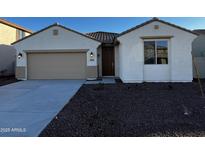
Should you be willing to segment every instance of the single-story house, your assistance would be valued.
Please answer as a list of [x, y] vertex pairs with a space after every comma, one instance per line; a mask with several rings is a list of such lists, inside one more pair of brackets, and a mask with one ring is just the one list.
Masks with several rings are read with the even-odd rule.
[[134, 27], [119, 34], [102, 32], [83, 34], [58, 24], [54, 24], [13, 43], [13, 44], [17, 51], [16, 76], [19, 79], [25, 80], [30, 79], [95, 79], [99, 77], [109, 76], [110, 77], [119, 77], [124, 83], [143, 82], [191, 82], [193, 78], [192, 67], [192, 42], [197, 37], [196, 33], [178, 26], [156, 18], [152, 19], [135, 27]]
[[[198, 69], [200, 79], [201, 78], [205, 78], [205, 29], [198, 29], [193, 31], [196, 33], [198, 33], [199, 36], [193, 41], [192, 46], [192, 53], [194, 57], [194, 60], [196, 64], [197, 69]], [[194, 68], [193, 70], [193, 74], [194, 78], [197, 78], [195, 67], [192, 68]]]

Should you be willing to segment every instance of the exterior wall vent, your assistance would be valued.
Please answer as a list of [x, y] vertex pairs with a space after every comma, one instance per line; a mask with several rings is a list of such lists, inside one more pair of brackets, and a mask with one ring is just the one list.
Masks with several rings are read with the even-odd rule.
[[159, 29], [159, 25], [154, 25], [154, 29], [157, 30]]
[[53, 35], [56, 36], [57, 36], [59, 32], [56, 28], [54, 31], [53, 29]]

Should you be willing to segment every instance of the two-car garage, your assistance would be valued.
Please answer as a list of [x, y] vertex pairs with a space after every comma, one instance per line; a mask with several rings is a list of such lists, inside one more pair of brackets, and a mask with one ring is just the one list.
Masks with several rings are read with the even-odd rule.
[[97, 79], [97, 52], [98, 48], [101, 44], [101, 42], [96, 40], [81, 33], [75, 31], [63, 26], [55, 24], [41, 30], [13, 43], [13, 44], [17, 51], [16, 72], [16, 78], [20, 80], [35, 79]]
[[85, 79], [86, 77], [86, 53], [84, 52], [45, 52], [41, 51], [43, 52], [33, 52], [27, 53], [27, 78], [30, 79]]

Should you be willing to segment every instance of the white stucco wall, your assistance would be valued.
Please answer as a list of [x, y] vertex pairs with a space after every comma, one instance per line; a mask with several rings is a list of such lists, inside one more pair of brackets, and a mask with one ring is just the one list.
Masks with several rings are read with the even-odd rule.
[[[192, 58], [191, 54], [192, 46], [191, 48], [192, 42], [197, 36], [195, 35], [179, 29], [157, 21], [155, 21], [138, 29], [132, 31], [117, 38], [120, 42], [119, 49], [119, 57], [120, 65], [119, 74], [121, 79], [125, 82], [141, 82], [145, 81], [145, 75], [149, 75], [149, 79], [154, 79], [151, 81], [157, 81], [156, 78], [160, 81], [163, 81], [163, 77], [161, 80], [160, 78], [160, 73], [164, 73], [163, 70], [165, 68], [158, 66], [154, 66], [150, 69], [149, 73], [147, 72], [144, 73], [144, 70], [147, 70], [144, 64], [144, 40], [140, 37], [151, 36], [173, 36], [169, 41], [169, 55], [168, 59], [169, 63], [169, 74], [163, 74], [165, 75], [169, 75], [169, 80], [173, 82], [187, 82], [192, 81], [193, 77], [192, 70]], [[159, 29], [154, 29], [154, 25], [159, 25]], [[159, 74], [157, 77], [156, 74], [157, 73]]]
[[[66, 49], [76, 49], [73, 51], [77, 51], [79, 49], [88, 49], [87, 54], [87, 66], [96, 66], [97, 64], [97, 49], [98, 47], [101, 43], [76, 33], [65, 29], [58, 26], [54, 26], [41, 32], [26, 39], [15, 44], [14, 45], [17, 51], [17, 56], [19, 52], [23, 53], [23, 57], [21, 59], [17, 59], [17, 66], [24, 66], [26, 67], [27, 62], [26, 51], [31, 50], [35, 51], [52, 50], [62, 50], [66, 51]], [[94, 52], [94, 61], [90, 61], [90, 52]], [[53, 36], [53, 30], [57, 30], [56, 29], [59, 31], [57, 36]]]

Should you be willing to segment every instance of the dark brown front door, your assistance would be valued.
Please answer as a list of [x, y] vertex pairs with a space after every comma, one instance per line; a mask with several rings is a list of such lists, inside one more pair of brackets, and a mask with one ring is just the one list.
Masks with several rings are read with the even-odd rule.
[[114, 47], [102, 47], [102, 75], [105, 76], [114, 76]]

